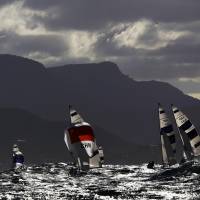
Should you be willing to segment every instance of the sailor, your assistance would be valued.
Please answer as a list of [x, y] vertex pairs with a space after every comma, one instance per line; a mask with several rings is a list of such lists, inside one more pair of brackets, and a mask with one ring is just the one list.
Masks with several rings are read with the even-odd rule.
[[152, 169], [154, 169], [154, 161], [150, 161], [147, 166], [147, 168]]
[[13, 168], [15, 169], [22, 168], [24, 163], [24, 157], [23, 153], [19, 150], [19, 148], [17, 144], [14, 144], [13, 147]]

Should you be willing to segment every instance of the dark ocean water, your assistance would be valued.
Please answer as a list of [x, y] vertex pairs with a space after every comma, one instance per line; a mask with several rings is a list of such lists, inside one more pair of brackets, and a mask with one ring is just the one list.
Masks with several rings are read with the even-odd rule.
[[[49, 199], [53, 200], [60, 199], [121, 199], [200, 199], [200, 165], [197, 164], [183, 169], [178, 169], [167, 171], [163, 169], [157, 164], [154, 169], [147, 169], [146, 164], [140, 165], [106, 165], [100, 169], [93, 169], [86, 173], [75, 174], [75, 172], [72, 173], [71, 166], [64, 163], [59, 163], [57, 164], [45, 164], [37, 166], [33, 166], [29, 167], [20, 173], [16, 173], [9, 171], [1, 172], [0, 177], [0, 199]], [[160, 171], [165, 171], [165, 172], [159, 175]]]

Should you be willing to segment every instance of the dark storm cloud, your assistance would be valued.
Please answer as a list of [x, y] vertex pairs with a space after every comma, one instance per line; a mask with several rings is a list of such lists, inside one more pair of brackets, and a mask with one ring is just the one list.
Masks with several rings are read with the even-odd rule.
[[200, 76], [200, 70], [199, 63], [191, 62], [190, 63], [179, 60], [179, 56], [174, 56], [166, 55], [163, 57], [156, 56], [152, 57], [145, 55], [144, 57], [144, 55], [128, 57], [124, 59], [118, 60], [118, 63], [122, 66], [124, 66], [120, 68], [127, 74], [131, 74], [133, 78], [140, 80], [155, 80], [153, 79], [161, 80], [169, 80], [186, 77], [189, 78], [195, 78]]
[[166, 57], [171, 59], [167, 61], [170, 62], [185, 63], [200, 63], [200, 58], [199, 54], [200, 50], [200, 44], [183, 44], [177, 43], [179, 44], [174, 43], [176, 44], [171, 44], [161, 49], [155, 51], [149, 52], [149, 55], [153, 57], [153, 56], [158, 57]]
[[116, 44], [112, 41], [113, 35], [115, 33], [106, 33], [104, 36], [100, 37], [95, 45], [95, 52], [101, 57], [106, 57], [119, 56], [117, 57], [129, 56], [138, 52], [134, 49], [130, 48], [118, 48]]
[[[200, 76], [200, 58], [199, 54], [200, 50], [200, 39], [198, 36], [198, 32], [194, 34], [194, 33], [187, 34], [176, 39], [171, 40], [167, 40], [164, 46], [160, 48], [152, 49], [148, 49], [149, 47], [153, 47], [157, 43], [162, 45], [163, 41], [158, 38], [158, 32], [150, 28], [145, 33], [141, 35], [138, 39], [139, 44], [143, 44], [147, 46], [147, 48], [135, 48], [134, 46], [123, 46], [119, 48], [112, 40], [114, 34], [108, 34], [101, 38], [96, 45], [96, 51], [100, 57], [104, 57], [108, 56], [113, 61], [119, 64], [120, 68], [127, 74], [131, 74], [133, 78], [141, 80], [157, 79], [162, 80], [170, 80], [185, 77], [191, 78], [195, 78]], [[170, 31], [170, 29], [166, 29], [166, 31]], [[182, 25], [180, 29], [182, 31]]]
[[0, 0], [0, 7], [5, 5], [8, 4], [12, 3], [18, 0]]
[[186, 39], [183, 41], [177, 41], [172, 44], [170, 44], [163, 48], [153, 51], [148, 51], [144, 54], [141, 53], [140, 55], [143, 59], [137, 59], [137, 63], [132, 68], [134, 61], [131, 57], [127, 63], [129, 70], [137, 77], [143, 79], [164, 79], [166, 80], [179, 78], [184, 77], [193, 78], [200, 77], [200, 58], [199, 54], [200, 50], [200, 43], [195, 44], [191, 37], [190, 40], [190, 44]]
[[4, 33], [5, 36], [2, 41], [0, 38], [0, 42], [1, 48], [0, 53], [4, 53], [5, 52], [15, 54], [27, 54], [33, 52], [41, 52], [56, 56], [60, 56], [63, 52], [67, 50], [67, 48], [64, 42], [59, 36], [53, 35], [35, 35], [37, 36], [31, 35], [22, 36], [12, 33]]
[[138, 80], [171, 80], [184, 77], [192, 78], [199, 77], [200, 75], [200, 69], [198, 64], [194, 64], [192, 63], [189, 65], [185, 65], [184, 63], [180, 63], [170, 62], [170, 57], [167, 57], [161, 61], [154, 58], [145, 58], [141, 59], [135, 58], [129, 58], [126, 60], [119, 60], [120, 65], [123, 66], [125, 65], [127, 67], [122, 67], [122, 68], [126, 74], [129, 74], [134, 78]]
[[186, 93], [192, 93], [190, 92], [195, 93], [199, 93], [200, 89], [200, 83], [198, 82], [194, 82], [190, 80], [186, 81], [188, 82], [182, 81], [174, 81], [176, 80], [170, 82], [176, 87], [180, 89]]
[[151, 19], [156, 22], [184, 22], [189, 21], [196, 20], [200, 18], [200, 1], [194, 0], [175, 0], [171, 1], [159, 0], [153, 0], [149, 1], [145, 0], [102, 0], [101, 1], [97, 0], [56, 0], [46, 0], [40, 1], [26, 0], [25, 5], [34, 9], [44, 10], [48, 10], [49, 15], [41, 19], [46, 26], [52, 29], [64, 29], [68, 28], [77, 29], [86, 29], [84, 30], [98, 29], [105, 26], [106, 24], [111, 23], [125, 22], [134, 21], [143, 18]]
[[[33, 57], [39, 61], [43, 62], [49, 66], [61, 64], [95, 62], [109, 60], [117, 63], [124, 72], [131, 75], [136, 79], [147, 80], [151, 79], [172, 80], [183, 77], [194, 78], [200, 76], [200, 58], [199, 54], [200, 50], [200, 1], [196, 0], [101, 0], [24, 0], [24, 2], [13, 6], [7, 18], [8, 24], [4, 23], [0, 24], [0, 53], [11, 53], [24, 56], [36, 52], [39, 54], [44, 53], [43, 58]], [[0, 0], [0, 6], [14, 2], [23, 2], [19, 0], [14, 1]], [[5, 16], [8, 11], [4, 9], [2, 16]], [[45, 58], [45, 54], [51, 58], [49, 60]], [[91, 39], [94, 34], [97, 39]]]
[[30, 50], [34, 51], [45, 52], [58, 56], [64, 52], [62, 51], [66, 51], [66, 46], [64, 42], [59, 36], [47, 35], [39, 35], [35, 36], [26, 36], [21, 37], [19, 42], [18, 45], [23, 47], [23, 51], [26, 52], [30, 51]]
[[[192, 35], [180, 37], [181, 38], [172, 41], [168, 41], [168, 44], [164, 47], [153, 50], [139, 48], [139, 49], [132, 47], [125, 46], [118, 48], [114, 42], [112, 42], [113, 34], [108, 34], [101, 38], [96, 45], [96, 51], [101, 58], [108, 56], [114, 62], [118, 63], [123, 72], [132, 75], [133, 78], [140, 80], [149, 80], [153, 79], [166, 80], [171, 80], [184, 77], [195, 78], [200, 76], [200, 58], [199, 54], [200, 50], [200, 41], [198, 41], [198, 36], [197, 38]], [[139, 41], [147, 45], [153, 46], [153, 42], [145, 42], [153, 40], [156, 43], [156, 38], [157, 32], [151, 31], [149, 38], [145, 32], [145, 37], [139, 37]]]

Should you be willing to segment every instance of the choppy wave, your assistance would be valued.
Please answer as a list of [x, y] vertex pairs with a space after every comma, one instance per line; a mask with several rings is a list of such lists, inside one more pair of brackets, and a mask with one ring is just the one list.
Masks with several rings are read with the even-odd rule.
[[56, 164], [51, 163], [38, 166], [31, 166], [19, 173], [14, 172], [10, 170], [0, 173], [0, 198], [3, 199], [85, 199], [132, 199], [200, 199], [200, 191], [199, 187], [200, 183], [200, 166], [196, 165], [181, 171], [180, 173], [174, 172], [163, 174], [166, 170], [161, 168], [158, 164], [154, 169], [147, 169], [146, 164], [142, 165], [106, 165], [100, 169], [93, 169], [85, 173], [76, 173], [76, 171], [72, 171], [72, 167], [69, 164], [61, 163]]

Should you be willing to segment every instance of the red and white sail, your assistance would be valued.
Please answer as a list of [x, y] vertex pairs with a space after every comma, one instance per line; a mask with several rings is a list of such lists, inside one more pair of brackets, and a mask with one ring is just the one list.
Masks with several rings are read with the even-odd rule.
[[90, 125], [86, 123], [82, 123], [82, 124], [78, 126], [76, 125], [68, 129], [69, 135], [71, 146], [76, 145], [74, 144], [80, 144], [85, 150], [89, 157], [92, 157], [94, 153], [95, 142], [94, 137], [93, 131]]
[[162, 149], [163, 163], [167, 165], [171, 165], [176, 163], [175, 152], [176, 154], [176, 143], [175, 132], [174, 132], [172, 124], [165, 111], [159, 103], [159, 111], [160, 129], [160, 133]]
[[[88, 165], [89, 168], [90, 163], [90, 159], [97, 155], [96, 150], [98, 149], [95, 140], [95, 138], [93, 130], [90, 124], [84, 121], [80, 114], [74, 109], [70, 106], [70, 116], [71, 126], [66, 130], [65, 135], [65, 142], [69, 150], [77, 160], [78, 164], [82, 165], [80, 166], [87, 165]], [[96, 159], [97, 161], [98, 163], [98, 159]]]
[[185, 114], [176, 107], [172, 105], [172, 108], [173, 112], [176, 122], [177, 125], [180, 131], [184, 131], [186, 134], [189, 140], [190, 144], [191, 145], [194, 156], [199, 156], [200, 154], [200, 137], [195, 127], [188, 118]]

